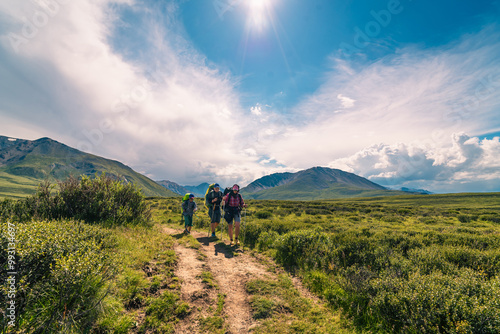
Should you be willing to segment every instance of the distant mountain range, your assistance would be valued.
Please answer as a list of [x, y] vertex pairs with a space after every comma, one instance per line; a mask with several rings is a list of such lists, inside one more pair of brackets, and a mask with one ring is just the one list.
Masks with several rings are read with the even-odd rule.
[[406, 192], [416, 194], [424, 194], [428, 195], [429, 194], [433, 194], [432, 192], [422, 189], [418, 189], [403, 187], [399, 190]]
[[119, 162], [79, 151], [49, 138], [42, 138], [33, 141], [0, 136], [0, 196], [13, 197], [22, 197], [34, 193], [39, 183], [45, 180], [52, 182], [65, 179], [71, 175], [77, 177], [81, 175], [94, 176], [103, 173], [120, 180], [133, 183], [140, 187], [146, 196], [159, 196], [170, 197], [179, 195], [161, 186], [152, 180], [141, 174], [136, 172], [129, 167]]
[[258, 199], [301, 200], [332, 199], [339, 198], [382, 196], [408, 194], [401, 191], [389, 190], [384, 187], [357, 175], [336, 169], [321, 167], [316, 167], [294, 173], [277, 173], [265, 176], [252, 182], [246, 187], [241, 189], [241, 193], [247, 197], [245, 198]]
[[200, 197], [204, 197], [207, 189], [208, 188], [210, 184], [208, 183], [203, 183], [197, 186], [184, 186], [188, 191], [189, 192], [193, 193], [195, 196]]
[[[137, 172], [119, 162], [79, 151], [49, 138], [42, 138], [33, 141], [0, 136], [0, 197], [21, 197], [33, 194], [40, 182], [47, 180], [54, 182], [66, 179], [70, 175], [77, 177], [81, 175], [93, 176], [104, 172], [108, 175], [125, 182], [132, 182], [141, 188], [146, 196], [158, 196], [169, 197], [183, 195], [189, 192], [193, 193], [198, 197], [203, 197], [209, 184], [205, 183], [195, 186], [182, 186], [174, 182], [165, 180], [156, 182]], [[411, 193], [422, 194], [431, 193], [425, 190], [404, 188], [400, 190], [390, 190], [357, 175], [336, 169], [321, 167], [316, 167], [294, 173], [277, 173], [265, 176], [254, 181], [240, 191], [246, 198], [253, 199], [307, 200], [398, 195]]]
[[164, 180], [162, 181], [156, 181], [157, 183], [170, 190], [180, 195], [183, 195], [187, 193], [193, 193], [195, 196], [200, 197], [204, 197], [207, 189], [208, 189], [209, 185], [208, 183], [203, 183], [199, 185], [195, 186], [182, 186], [172, 181]]
[[156, 183], [177, 194], [182, 195], [186, 194], [186, 193], [190, 192], [189, 190], [182, 186], [174, 182], [166, 180], [161, 180], [163, 181], [156, 181]]

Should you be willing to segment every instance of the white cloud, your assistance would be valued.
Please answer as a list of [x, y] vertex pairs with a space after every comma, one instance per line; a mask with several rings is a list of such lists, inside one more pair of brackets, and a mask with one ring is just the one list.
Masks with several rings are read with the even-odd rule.
[[338, 94], [337, 97], [341, 102], [341, 105], [345, 108], [349, 108], [353, 107], [356, 101], [355, 100], [348, 97], [341, 95], [343, 94]]
[[[425, 187], [429, 190], [439, 192], [452, 191], [454, 185], [460, 183], [462, 191], [490, 191], [500, 188], [500, 145], [499, 136], [492, 139], [480, 139], [476, 137], [470, 137], [465, 134], [452, 134], [451, 141], [446, 145], [422, 145], [418, 143], [387, 145], [375, 145], [360, 151], [347, 158], [336, 159], [329, 164], [329, 167], [343, 169], [364, 176], [377, 183], [392, 187]], [[489, 184], [484, 183], [489, 180]]]
[[[386, 144], [418, 142], [444, 144], [453, 133], [465, 132], [475, 136], [490, 132], [499, 127], [498, 111], [500, 107], [500, 35], [495, 27], [488, 27], [478, 33], [465, 36], [462, 40], [446, 46], [427, 50], [410, 47], [400, 49], [397, 53], [364, 66], [345, 62], [336, 59], [324, 85], [294, 108], [291, 122], [265, 144], [268, 154], [273, 154], [289, 166], [303, 168], [310, 167], [313, 160], [316, 165], [323, 165], [337, 158], [350, 155], [376, 143]], [[332, 110], [343, 111], [347, 106], [350, 112], [332, 112]]]
[[[207, 169], [212, 177], [219, 174], [216, 167], [227, 165], [233, 160], [258, 166], [255, 155], [245, 153], [234, 139], [242, 130], [242, 112], [231, 76], [206, 65], [207, 60], [190, 46], [183, 38], [181, 25], [177, 20], [177, 9], [173, 2], [158, 8], [144, 8], [144, 3], [137, 6], [131, 1], [71, 1], [60, 5], [57, 13], [38, 29], [36, 34], [15, 50], [10, 42], [8, 33], [22, 33], [23, 17], [31, 17], [42, 9], [32, 1], [3, 1], [0, 10], [8, 19], [7, 33], [0, 36], [0, 71], [6, 75], [1, 79], [0, 108], [0, 132], [18, 137], [34, 138], [48, 136], [83, 150], [122, 161], [157, 178], [170, 178], [179, 182], [197, 181], [206, 176], [205, 166], [215, 166]], [[147, 51], [147, 61], [126, 59], [111, 46], [115, 25], [120, 24], [117, 5], [130, 7], [146, 23], [142, 28], [147, 39], [143, 46]], [[242, 171], [238, 170], [230, 173], [231, 177]], [[13, 124], [20, 124], [15, 130]]]
[[[218, 69], [191, 45], [179, 19], [175, 1], [156, 5], [129, 0], [66, 1], [55, 0], [60, 6], [45, 10], [33, 1], [5, 0], [0, 3], [1, 26], [0, 47], [0, 134], [31, 139], [48, 136], [74, 147], [119, 160], [156, 178], [168, 178], [184, 184], [201, 182], [218, 178], [217, 182], [247, 182], [269, 173], [295, 170], [330, 163], [374, 178], [421, 182], [435, 178], [441, 183], [444, 174], [461, 182], [481, 182], [498, 173], [498, 141], [473, 139], [475, 135], [499, 128], [498, 109], [500, 105], [499, 33], [491, 27], [444, 48], [422, 51], [415, 47], [403, 48], [396, 54], [364, 66], [335, 60], [324, 84], [313, 94], [303, 100], [288, 113], [279, 112], [271, 106], [256, 104], [249, 110], [241, 107], [237, 79]], [[125, 32], [138, 34], [140, 44], [129, 48], [114, 43], [120, 28], [129, 25], [139, 24], [142, 29]], [[125, 22], [119, 11], [124, 8], [131, 10], [138, 22]], [[456, 135], [452, 146], [448, 145], [451, 134], [462, 132], [472, 134], [472, 139]], [[422, 164], [421, 169], [405, 171], [408, 166]], [[13, 33], [20, 38], [13, 42]]]
[[255, 105], [257, 106], [251, 107], [251, 113], [256, 116], [258, 116], [262, 115], [262, 108], [259, 104]]

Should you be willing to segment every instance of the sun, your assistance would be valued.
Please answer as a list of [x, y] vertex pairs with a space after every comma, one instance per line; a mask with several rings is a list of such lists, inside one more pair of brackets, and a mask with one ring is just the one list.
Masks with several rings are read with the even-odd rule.
[[247, 23], [249, 27], [258, 31], [263, 31], [267, 27], [269, 19], [269, 12], [270, 0], [247, 0], [246, 4], [248, 9], [248, 16]]
[[269, 1], [267, 0], [247, 0], [247, 3], [250, 8], [255, 10], [259, 10], [263, 9], [267, 5]]

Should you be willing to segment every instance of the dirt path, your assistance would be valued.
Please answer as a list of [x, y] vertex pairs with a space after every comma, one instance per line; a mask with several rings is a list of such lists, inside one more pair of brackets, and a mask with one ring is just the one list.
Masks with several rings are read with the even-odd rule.
[[[207, 257], [201, 262], [196, 250], [186, 248], [180, 245], [176, 246], [175, 250], [180, 260], [176, 274], [183, 282], [181, 292], [186, 301], [191, 301], [196, 307], [196, 301], [192, 298], [203, 289], [203, 285], [196, 278], [203, 270], [211, 272], [219, 287], [219, 293], [226, 294], [224, 310], [229, 328], [229, 333], [247, 333], [257, 322], [252, 318], [248, 295], [245, 289], [246, 283], [251, 279], [268, 277], [270, 275], [265, 266], [259, 263], [252, 257], [238, 248], [232, 251], [222, 244], [211, 241], [205, 234], [192, 231], [192, 236], [197, 239], [201, 246], [200, 252]], [[169, 234], [179, 234], [179, 230], [165, 228], [165, 232]]]

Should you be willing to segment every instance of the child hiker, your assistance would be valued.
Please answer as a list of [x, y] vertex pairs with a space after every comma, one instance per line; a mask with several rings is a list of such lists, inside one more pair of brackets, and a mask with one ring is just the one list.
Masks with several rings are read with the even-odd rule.
[[185, 228], [184, 233], [186, 234], [190, 234], [193, 223], [193, 217], [194, 211], [195, 213], [197, 209], [197, 205], [194, 201], [194, 197], [196, 197], [192, 194], [186, 194], [183, 199], [182, 206], [183, 215], [185, 223]]

